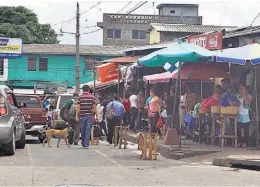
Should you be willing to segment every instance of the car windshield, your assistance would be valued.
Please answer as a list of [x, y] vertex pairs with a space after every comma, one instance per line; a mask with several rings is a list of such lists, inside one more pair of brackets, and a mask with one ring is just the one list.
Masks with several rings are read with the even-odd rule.
[[73, 98], [73, 95], [60, 95], [60, 100], [59, 109], [60, 109], [64, 106], [65, 106], [68, 101]]
[[26, 108], [41, 108], [41, 106], [40, 102], [38, 98], [33, 96], [16, 96], [17, 101], [20, 103], [24, 103], [26, 104]]

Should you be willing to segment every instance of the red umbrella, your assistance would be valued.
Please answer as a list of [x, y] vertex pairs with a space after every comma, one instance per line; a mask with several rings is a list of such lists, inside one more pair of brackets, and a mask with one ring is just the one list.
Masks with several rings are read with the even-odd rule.
[[[180, 71], [180, 76], [182, 80], [208, 80], [212, 78], [218, 78], [227, 77], [227, 72], [215, 66], [211, 65], [193, 65], [189, 66], [184, 66]], [[173, 74], [173, 79], [177, 79], [178, 73], [176, 72], [174, 73]]]

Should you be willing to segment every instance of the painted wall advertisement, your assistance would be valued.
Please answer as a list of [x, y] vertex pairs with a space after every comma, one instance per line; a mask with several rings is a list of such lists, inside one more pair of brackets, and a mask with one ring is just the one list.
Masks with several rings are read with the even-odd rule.
[[222, 42], [223, 36], [222, 32], [218, 32], [216, 33], [204, 34], [192, 36], [190, 36], [187, 40], [188, 43], [193, 43], [207, 49], [212, 50], [217, 50], [222, 49]]
[[22, 39], [16, 38], [6, 38], [0, 37], [0, 58], [11, 58], [20, 57], [22, 53]]

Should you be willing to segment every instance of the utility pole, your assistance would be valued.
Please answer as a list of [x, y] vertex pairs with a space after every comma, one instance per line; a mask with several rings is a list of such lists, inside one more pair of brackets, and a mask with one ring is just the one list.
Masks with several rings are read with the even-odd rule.
[[76, 21], [76, 35], [75, 33], [76, 41], [76, 58], [75, 75], [75, 91], [76, 93], [80, 93], [80, 86], [79, 73], [80, 57], [79, 45], [80, 33], [80, 17], [79, 8], [79, 4], [77, 1]]

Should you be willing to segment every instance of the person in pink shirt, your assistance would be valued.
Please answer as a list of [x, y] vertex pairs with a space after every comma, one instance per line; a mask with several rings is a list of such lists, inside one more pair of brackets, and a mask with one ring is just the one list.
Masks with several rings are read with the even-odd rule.
[[151, 100], [149, 101], [148, 108], [148, 112], [149, 110], [148, 114], [149, 128], [149, 132], [152, 133], [156, 133], [157, 131], [157, 130], [156, 126], [159, 119], [160, 111], [161, 111], [160, 104], [160, 99], [155, 93], [153, 89], [151, 89], [150, 92]]

